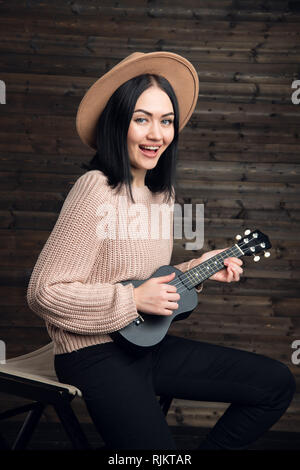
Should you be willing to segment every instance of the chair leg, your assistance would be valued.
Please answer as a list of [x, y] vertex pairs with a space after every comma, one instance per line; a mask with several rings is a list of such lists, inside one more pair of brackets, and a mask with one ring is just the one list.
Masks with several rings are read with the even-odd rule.
[[69, 401], [63, 398], [58, 402], [53, 405], [60, 420], [63, 426], [75, 449], [90, 449], [91, 447], [74, 412]]
[[162, 395], [161, 394], [159, 402], [163, 412], [164, 412], [165, 416], [167, 416], [167, 414], [171, 405], [173, 398], [168, 396]]
[[34, 408], [29, 412], [15, 441], [12, 447], [12, 451], [13, 450], [25, 449], [29, 441], [30, 440], [35, 429], [45, 408], [45, 404], [38, 402]]
[[7, 418], [13, 417], [19, 414], [22, 414], [33, 409], [37, 406], [37, 402], [14, 408], [0, 413], [0, 420], [5, 419], [9, 419]]
[[0, 450], [10, 450], [10, 447], [8, 443], [0, 433]]

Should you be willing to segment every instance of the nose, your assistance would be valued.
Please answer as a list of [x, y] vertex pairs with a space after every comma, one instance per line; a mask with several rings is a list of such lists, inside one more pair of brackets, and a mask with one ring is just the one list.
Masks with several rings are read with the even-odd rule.
[[159, 122], [155, 120], [153, 120], [150, 127], [148, 135], [149, 139], [154, 140], [162, 140], [163, 136], [161, 127]]

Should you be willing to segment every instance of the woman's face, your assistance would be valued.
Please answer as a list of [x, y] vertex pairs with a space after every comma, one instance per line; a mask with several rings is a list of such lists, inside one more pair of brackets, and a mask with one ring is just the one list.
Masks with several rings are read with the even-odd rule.
[[156, 86], [152, 86], [141, 94], [136, 103], [129, 127], [127, 138], [128, 151], [131, 165], [132, 168], [138, 170], [133, 173], [134, 177], [138, 173], [146, 174], [146, 171], [155, 167], [160, 157], [172, 141], [174, 137], [174, 112], [172, 103], [168, 95], [162, 90]]

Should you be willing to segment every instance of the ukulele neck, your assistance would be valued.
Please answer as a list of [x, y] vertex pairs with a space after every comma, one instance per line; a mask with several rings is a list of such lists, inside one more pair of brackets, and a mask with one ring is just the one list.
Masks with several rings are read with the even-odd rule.
[[235, 245], [230, 248], [212, 257], [200, 264], [180, 275], [179, 278], [188, 289], [191, 289], [210, 277], [217, 272], [224, 268], [224, 260], [229, 257], [237, 257], [239, 258], [244, 255], [243, 251], [237, 246], [239, 245]]

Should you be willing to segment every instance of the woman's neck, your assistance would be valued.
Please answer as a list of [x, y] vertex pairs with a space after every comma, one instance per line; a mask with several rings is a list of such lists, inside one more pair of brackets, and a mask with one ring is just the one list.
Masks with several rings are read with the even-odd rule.
[[137, 172], [132, 170], [132, 174], [133, 178], [131, 185], [133, 187], [137, 188], [141, 188], [145, 187], [145, 180], [146, 172]]

